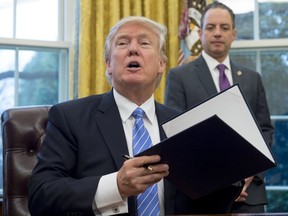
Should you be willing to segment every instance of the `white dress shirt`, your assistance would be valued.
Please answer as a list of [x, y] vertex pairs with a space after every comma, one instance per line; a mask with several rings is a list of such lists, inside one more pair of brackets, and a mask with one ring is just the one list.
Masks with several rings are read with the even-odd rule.
[[[118, 190], [117, 181], [117, 172], [102, 176], [99, 182], [92, 207], [95, 215], [112, 215], [126, 213], [128, 212], [128, 204], [127, 199], [123, 200]], [[124, 130], [129, 152], [130, 156], [133, 156], [132, 143], [132, 131], [135, 119], [132, 115], [133, 111], [138, 107], [137, 105], [121, 95], [113, 88], [113, 92], [116, 103], [119, 110]], [[144, 119], [143, 117], [144, 124], [148, 131], [150, 135], [153, 145], [159, 143], [160, 139], [159, 127], [155, 109], [154, 95], [152, 95], [145, 103], [140, 106], [145, 112]], [[165, 215], [164, 212], [164, 193], [163, 180], [158, 183], [158, 190], [161, 213], [161, 215]], [[100, 211], [98, 213], [97, 209]]]
[[230, 85], [233, 85], [232, 72], [231, 73], [230, 59], [228, 55], [225, 60], [223, 62], [219, 62], [215, 59], [210, 56], [203, 50], [202, 53], [202, 55], [205, 60], [207, 64], [214, 82], [218, 92], [220, 92], [219, 81], [219, 72], [217, 68], [217, 65], [222, 63], [223, 64], [226, 66], [225, 73], [229, 81]]

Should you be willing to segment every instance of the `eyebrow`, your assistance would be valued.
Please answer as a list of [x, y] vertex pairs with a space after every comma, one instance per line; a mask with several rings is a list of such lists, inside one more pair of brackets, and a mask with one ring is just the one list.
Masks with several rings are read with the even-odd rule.
[[[232, 27], [232, 25], [228, 23], [223, 23], [219, 25], [222, 26], [227, 26]], [[205, 27], [210, 26], [215, 26], [219, 24], [209, 23], [205, 25]]]
[[[118, 38], [116, 39], [121, 38], [119, 39], [124, 38], [131, 38], [131, 37], [130, 35], [125, 33], [126, 32], [119, 32], [121, 33], [117, 33], [115, 37], [115, 39]], [[145, 38], [152, 39], [153, 37], [152, 38], [151, 34], [144, 33], [143, 33], [136, 34], [136, 37], [139, 38]]]

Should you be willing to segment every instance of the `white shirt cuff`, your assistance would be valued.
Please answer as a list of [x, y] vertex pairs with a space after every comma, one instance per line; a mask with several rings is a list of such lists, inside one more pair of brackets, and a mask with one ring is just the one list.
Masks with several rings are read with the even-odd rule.
[[117, 182], [117, 172], [102, 176], [99, 182], [97, 190], [94, 199], [93, 206], [93, 210], [95, 215], [99, 215], [99, 211], [102, 215], [113, 215], [117, 214], [128, 213], [128, 207], [127, 198], [123, 199], [122, 198], [119, 192]]

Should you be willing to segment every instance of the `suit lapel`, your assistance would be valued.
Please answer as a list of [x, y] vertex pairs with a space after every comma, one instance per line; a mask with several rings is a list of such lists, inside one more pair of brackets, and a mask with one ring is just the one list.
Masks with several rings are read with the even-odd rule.
[[211, 96], [217, 93], [217, 90], [212, 77], [209, 69], [207, 64], [202, 55], [197, 59], [195, 61], [195, 72], [197, 75], [199, 79], [202, 84], [203, 88], [207, 91], [208, 95]]
[[118, 171], [123, 164], [122, 154], [128, 154], [128, 149], [126, 140], [122, 123], [119, 112], [114, 99], [112, 91], [104, 95], [100, 104], [98, 110], [96, 117], [96, 121], [99, 129], [103, 135], [104, 138], [114, 160], [114, 161]]

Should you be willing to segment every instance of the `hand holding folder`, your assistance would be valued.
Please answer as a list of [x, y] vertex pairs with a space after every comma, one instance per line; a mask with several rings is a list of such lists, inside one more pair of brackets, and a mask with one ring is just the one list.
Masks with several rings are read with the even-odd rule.
[[169, 174], [166, 178], [177, 186], [185, 193], [194, 199], [199, 198], [208, 194], [226, 187], [236, 182], [266, 170], [275, 166], [276, 163], [272, 154], [262, 135], [261, 131], [252, 114], [238, 85], [237, 84], [207, 100], [195, 107], [188, 110], [162, 125], [165, 132], [168, 138], [156, 145], [137, 155], [137, 156], [157, 154], [161, 156], [161, 163], [167, 163], [169, 166]]

